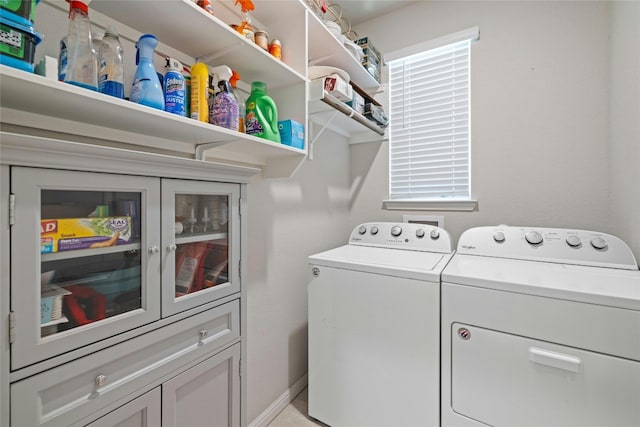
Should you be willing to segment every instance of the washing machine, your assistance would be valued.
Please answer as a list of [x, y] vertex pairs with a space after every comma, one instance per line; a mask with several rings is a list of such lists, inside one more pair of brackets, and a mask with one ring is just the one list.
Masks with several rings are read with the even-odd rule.
[[449, 233], [438, 227], [408, 223], [368, 223], [357, 226], [351, 233], [348, 244], [310, 257], [310, 280], [308, 285], [309, 347], [308, 401], [309, 415], [333, 427], [378, 426], [391, 427], [434, 426], [439, 423], [439, 349], [440, 311], [440, 274], [452, 255], [453, 245]]
[[442, 274], [442, 426], [584, 426], [640, 426], [640, 274], [637, 263], [629, 247], [621, 240], [608, 234], [581, 230], [499, 226], [473, 228], [463, 233], [459, 240], [456, 253]]

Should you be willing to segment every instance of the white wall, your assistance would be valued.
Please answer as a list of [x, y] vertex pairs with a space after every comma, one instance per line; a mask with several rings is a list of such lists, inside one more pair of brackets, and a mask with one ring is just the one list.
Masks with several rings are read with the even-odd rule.
[[627, 241], [635, 252], [636, 258], [640, 259], [640, 2], [614, 2], [611, 6], [611, 18], [610, 105], [610, 127], [611, 161], [609, 166], [611, 183], [611, 200], [610, 198], [612, 232]]
[[[462, 231], [473, 226], [499, 224], [568, 227], [595, 229], [607, 228], [608, 160], [608, 7], [604, 2], [529, 2], [437, 1], [417, 3], [356, 27], [357, 34], [369, 36], [381, 52], [391, 52], [399, 48], [475, 26], [480, 27], [480, 40], [471, 47], [471, 106], [472, 196], [479, 201], [479, 211], [460, 213], [444, 212], [445, 226], [457, 240]], [[384, 144], [358, 144], [352, 148], [352, 182], [359, 180], [360, 188], [353, 202], [351, 224], [371, 220], [400, 220], [404, 212], [381, 210], [381, 200], [388, 198], [388, 146]]]
[[343, 137], [325, 133], [316, 144], [313, 161], [307, 160], [291, 179], [255, 180], [249, 186], [249, 239], [248, 312], [248, 407], [247, 420], [252, 421], [307, 371], [307, 256], [346, 243], [349, 235], [349, 149]]

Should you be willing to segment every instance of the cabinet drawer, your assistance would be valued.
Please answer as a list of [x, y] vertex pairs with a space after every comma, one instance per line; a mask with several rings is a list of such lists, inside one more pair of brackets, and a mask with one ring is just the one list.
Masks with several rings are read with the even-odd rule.
[[163, 377], [173, 373], [187, 364], [237, 339], [240, 335], [239, 310], [239, 299], [109, 348], [18, 382], [11, 385], [11, 403], [12, 425], [17, 426], [67, 426], [146, 386], [160, 384]]

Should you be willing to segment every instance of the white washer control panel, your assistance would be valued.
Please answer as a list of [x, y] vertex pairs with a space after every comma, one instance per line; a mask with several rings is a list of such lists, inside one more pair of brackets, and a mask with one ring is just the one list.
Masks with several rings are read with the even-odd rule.
[[467, 230], [461, 236], [458, 243], [457, 253], [483, 256], [551, 262], [567, 264], [584, 265], [638, 270], [638, 265], [632, 252], [628, 245], [615, 236], [600, 232], [580, 230], [530, 227], [514, 227], [501, 225], [493, 227], [478, 227]]
[[427, 225], [411, 223], [395, 223], [382, 222], [378, 223], [367, 223], [356, 226], [351, 234], [349, 243], [356, 245], [395, 248], [418, 251], [425, 251], [443, 253], [452, 253], [454, 246], [450, 234], [445, 230], [438, 227]]

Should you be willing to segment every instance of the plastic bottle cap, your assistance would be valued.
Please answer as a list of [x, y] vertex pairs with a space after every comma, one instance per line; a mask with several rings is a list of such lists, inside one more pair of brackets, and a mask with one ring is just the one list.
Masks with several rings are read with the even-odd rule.
[[241, 78], [239, 74], [234, 70], [232, 70], [232, 76], [230, 79], [230, 83], [233, 88], [236, 88], [237, 81]]
[[265, 82], [258, 81], [254, 81], [251, 85], [251, 90], [257, 90], [265, 92], [267, 91], [267, 86]]
[[75, 0], [70, 2], [70, 9], [79, 9], [86, 13], [88, 13], [88, 5], [80, 1]]
[[157, 41], [157, 39], [155, 35], [151, 34], [144, 34], [140, 36], [138, 41], [140, 41], [146, 38], [151, 38]]

